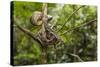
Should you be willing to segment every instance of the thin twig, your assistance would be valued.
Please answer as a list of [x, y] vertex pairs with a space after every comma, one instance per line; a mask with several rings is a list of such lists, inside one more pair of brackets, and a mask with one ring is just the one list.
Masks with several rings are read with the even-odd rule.
[[68, 33], [71, 31], [72, 31], [81, 27], [82, 27], [86, 26], [93, 22], [97, 21], [97, 19], [93, 19], [95, 20], [92, 20], [81, 25], [76, 27], [64, 32], [65, 33], [59, 34], [62, 35]]
[[83, 61], [78, 55], [74, 54], [68, 54], [76, 58], [81, 62], [83, 62]]
[[80, 7], [73, 12], [68, 18], [69, 19], [65, 20], [64, 24], [62, 26], [57, 32], [59, 32], [61, 29], [62, 31], [62, 29], [65, 25], [72, 17], [80, 8], [85, 7], [83, 6]]

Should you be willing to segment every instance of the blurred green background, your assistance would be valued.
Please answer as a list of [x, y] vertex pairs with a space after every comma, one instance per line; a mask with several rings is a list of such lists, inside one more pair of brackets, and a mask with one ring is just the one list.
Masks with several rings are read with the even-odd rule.
[[[48, 3], [48, 14], [49, 14], [53, 16], [53, 19], [49, 22], [49, 26], [56, 32], [56, 34], [60, 36], [60, 37], [63, 41], [65, 43], [64, 48], [61, 44], [56, 50], [56, 52], [52, 45], [51, 45], [48, 47], [47, 48], [46, 55], [47, 53], [47, 64], [58, 63], [78, 62], [81, 60], [85, 62], [86, 61], [96, 61], [97, 59], [97, 22], [94, 22], [89, 24], [85, 26], [80, 27], [76, 29], [72, 29], [82, 25], [83, 24], [95, 19], [97, 19], [97, 7], [95, 6], [89, 5], [84, 5], [84, 7], [80, 8], [67, 22], [68, 17], [77, 9], [83, 5], [64, 4], [62, 4]], [[20, 30], [15, 26], [17, 25], [13, 25], [13, 45], [13, 52], [14, 56], [13, 57], [14, 61], [14, 65], [24, 65], [37, 64], [41, 64], [40, 58], [41, 52], [40, 46], [38, 42], [35, 41]], [[14, 4], [12, 12], [12, 16], [17, 18], [17, 20], [16, 22], [22, 26], [28, 29], [35, 34], [38, 30], [35, 30], [39, 27], [33, 27], [30, 22], [30, 18], [33, 12], [36, 11], [42, 11], [42, 7], [43, 3], [35, 2], [28, 2], [14, 1], [13, 4]], [[61, 34], [65, 32], [68, 31], [70, 31], [62, 35], [59, 34]], [[55, 55], [57, 55], [57, 56], [55, 59]], [[59, 31], [57, 30], [62, 29]], [[14, 19], [13, 17], [12, 19]], [[64, 24], [64, 26], [62, 25]], [[63, 26], [63, 29], [62, 27]]]

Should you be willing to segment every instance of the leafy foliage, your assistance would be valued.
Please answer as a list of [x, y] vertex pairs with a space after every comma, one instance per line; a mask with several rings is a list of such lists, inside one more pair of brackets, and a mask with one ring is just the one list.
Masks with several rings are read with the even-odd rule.
[[[80, 25], [84, 25], [82, 24], [87, 23], [92, 20], [97, 19], [97, 8], [96, 6], [92, 6], [84, 5], [82, 8], [81, 5], [62, 4], [53, 4], [49, 3], [48, 6], [48, 14], [52, 15], [53, 16], [53, 20], [49, 22], [49, 25], [61, 39], [64, 43], [64, 45], [61, 44], [57, 47], [55, 49], [53, 45], [48, 46], [46, 51], [47, 59], [47, 63], [51, 64], [52, 63], [61, 63], [72, 62], [89, 61], [96, 61], [97, 59], [97, 22], [95, 21], [83, 26]], [[17, 25], [13, 25], [14, 30], [13, 31], [13, 45], [14, 61], [14, 65], [19, 65], [36, 64], [41, 64], [41, 60], [40, 62], [41, 56], [41, 48], [38, 42], [37, 42], [24, 33], [15, 26]], [[15, 20], [14, 16], [15, 18], [16, 16], [17, 20], [16, 22], [22, 26], [28, 29], [35, 34], [37, 33], [40, 28], [39, 26], [32, 26], [30, 23], [30, 17], [34, 11], [42, 11], [42, 3], [25, 2], [21, 2], [15, 1], [14, 3], [13, 18], [11, 18]], [[77, 11], [76, 11], [68, 21], [66, 21], [76, 9], [81, 8]], [[64, 23], [64, 27], [63, 25]]]

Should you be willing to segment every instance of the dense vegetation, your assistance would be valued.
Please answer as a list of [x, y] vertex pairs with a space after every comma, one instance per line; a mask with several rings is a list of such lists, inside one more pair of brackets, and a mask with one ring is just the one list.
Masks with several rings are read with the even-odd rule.
[[[61, 44], [55, 48], [54, 49], [54, 45], [50, 45], [47, 47], [46, 48], [46, 62], [47, 64], [58, 63], [76, 62], [94, 61], [98, 60], [97, 59], [97, 10], [96, 6], [92, 6], [84, 5], [85, 6], [80, 5], [64, 4], [53, 4], [49, 3], [48, 6], [48, 14], [52, 15], [53, 17], [53, 19], [48, 23], [51, 28], [52, 30], [53, 28], [54, 33], [60, 37], [64, 44]], [[13, 51], [14, 57], [13, 55], [14, 61], [14, 65], [22, 65], [37, 64], [41, 64], [41, 60], [40, 62], [41, 56], [41, 49], [39, 43], [34, 40], [29, 36], [23, 32], [20, 29], [19, 30], [15, 24], [13, 24]], [[42, 11], [42, 7], [43, 3], [25, 2], [16, 2], [18, 1], [14, 2], [14, 6], [13, 7], [14, 9], [12, 13], [13, 18], [11, 19], [14, 19], [14, 22], [18, 23], [21, 27], [26, 28], [35, 34], [39, 31], [38, 30], [39, 26], [33, 26], [30, 22], [30, 17], [34, 11]], [[15, 16], [16, 18], [18, 20], [15, 20]]]

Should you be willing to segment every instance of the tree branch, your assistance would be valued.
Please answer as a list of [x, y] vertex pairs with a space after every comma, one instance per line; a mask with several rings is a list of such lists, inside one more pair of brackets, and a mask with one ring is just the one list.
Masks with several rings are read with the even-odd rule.
[[42, 44], [37, 37], [35, 37], [33, 33], [27, 29], [22, 27], [17, 23], [17, 19], [15, 17], [14, 19], [14, 23], [17, 27], [19, 29], [23, 32], [29, 36], [34, 40], [40, 44], [42, 48]]
[[81, 62], [83, 62], [83, 61], [78, 55], [72, 54], [68, 54], [76, 58]]
[[63, 28], [65, 25], [72, 17], [80, 8], [85, 7], [83, 6], [80, 7], [73, 12], [68, 18], [69, 19], [65, 20], [64, 24], [62, 26], [57, 32], [58, 32], [63, 29]]
[[65, 33], [59, 34], [61, 35], [65, 34], [69, 32], [79, 28], [82, 27], [86, 26], [93, 22], [97, 21], [97, 19], [93, 19], [95, 20], [92, 20], [79, 26], [71, 29], [67, 31], [63, 32]]

